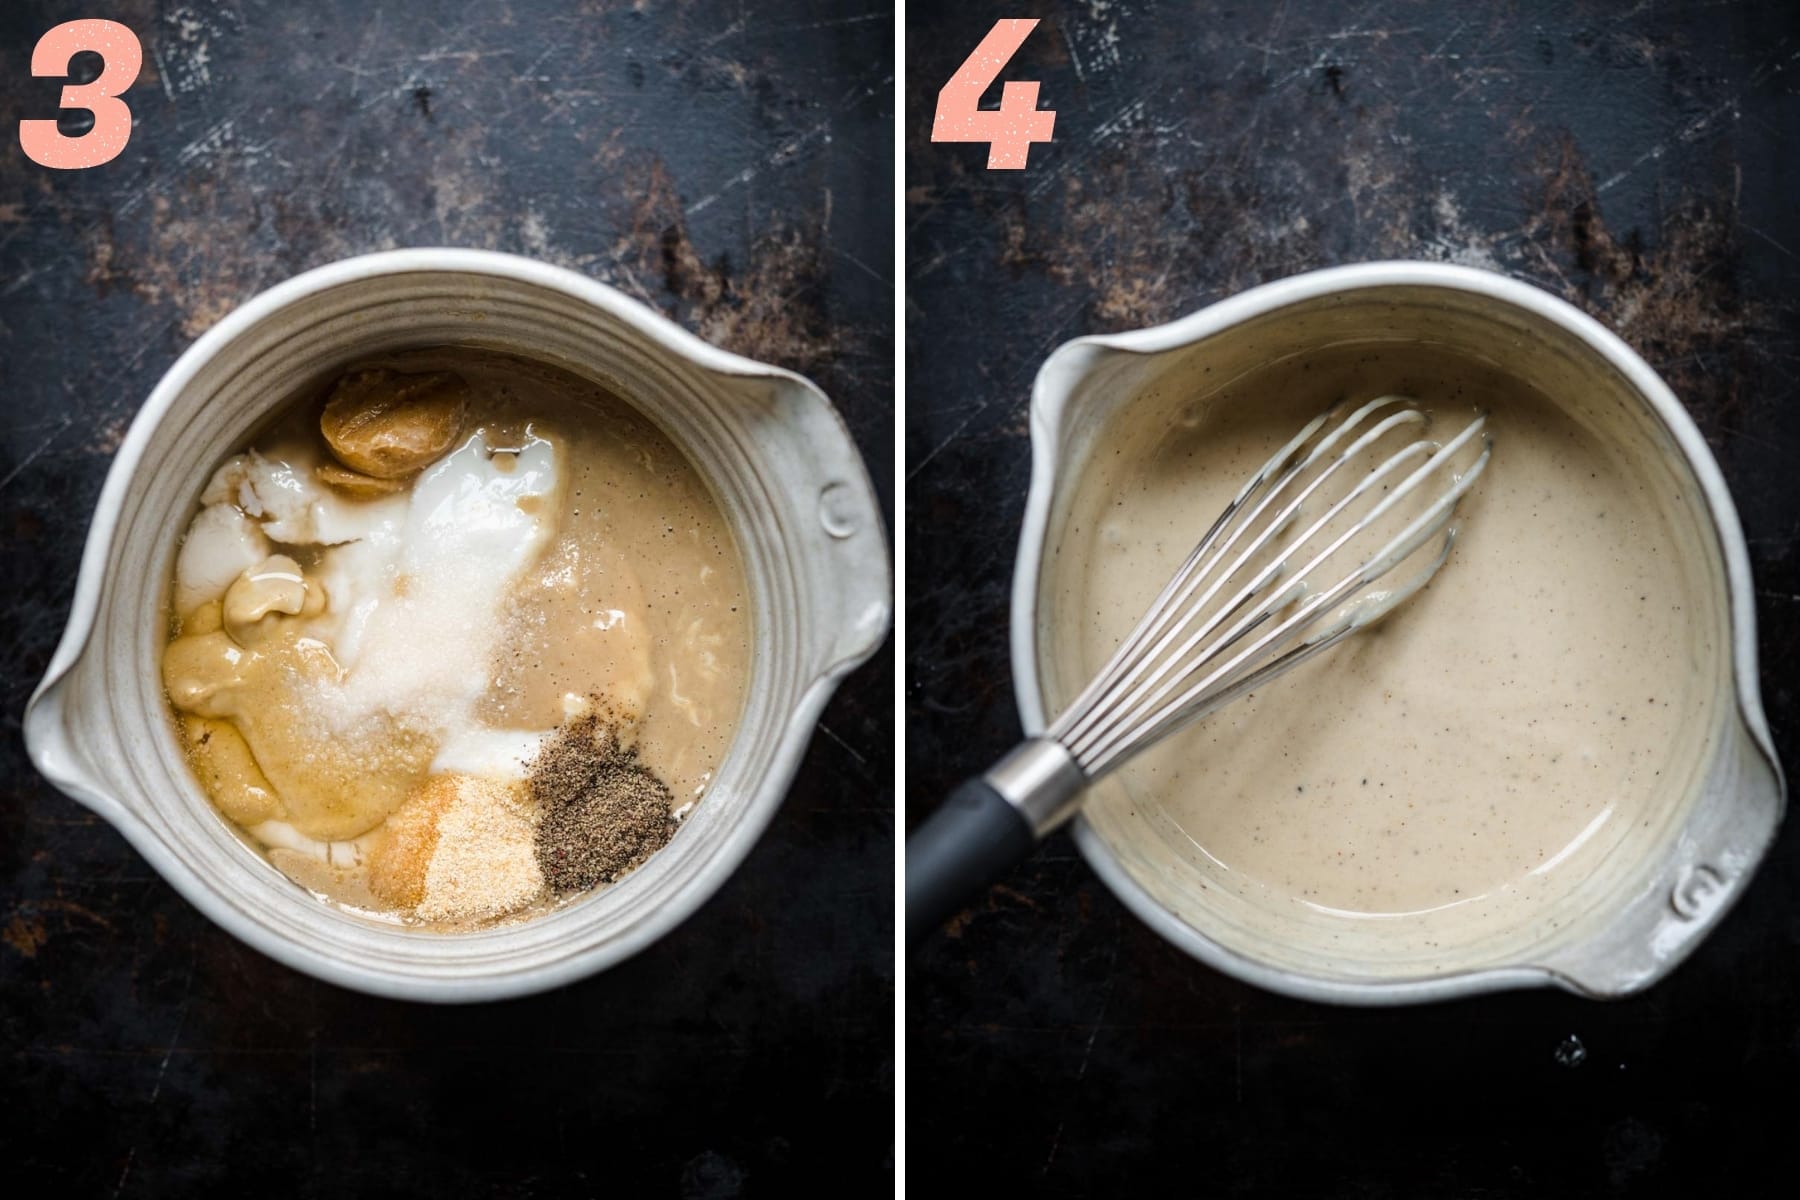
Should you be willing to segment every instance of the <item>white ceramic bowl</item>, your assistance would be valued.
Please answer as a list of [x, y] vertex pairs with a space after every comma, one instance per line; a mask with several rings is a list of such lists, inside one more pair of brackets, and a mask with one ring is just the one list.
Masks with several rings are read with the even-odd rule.
[[1054, 619], [1040, 566], [1060, 537], [1067, 501], [1100, 429], [1136, 397], [1157, 389], [1198, 397], [1214, 386], [1198, 378], [1203, 365], [1217, 381], [1310, 349], [1367, 341], [1422, 341], [1500, 367], [1550, 397], [1576, 397], [1607, 408], [1629, 435], [1620, 452], [1640, 454], [1642, 470], [1675, 479], [1690, 501], [1683, 519], [1693, 532], [1694, 571], [1706, 577], [1711, 611], [1694, 619], [1714, 621], [1731, 649], [1698, 781], [1687, 800], [1623, 841], [1571, 899], [1563, 921], [1519, 931], [1504, 950], [1472, 948], [1430, 974], [1395, 974], [1374, 961], [1327, 964], [1230, 917], [1216, 888], [1198, 903], [1177, 877], [1190, 869], [1131, 835], [1130, 818], [1077, 819], [1072, 836], [1095, 872], [1134, 912], [1175, 945], [1221, 970], [1274, 990], [1318, 1000], [1368, 1004], [1411, 1002], [1511, 987], [1552, 984], [1595, 997], [1631, 993], [1659, 979], [1694, 948], [1742, 891], [1778, 827], [1786, 793], [1760, 704], [1751, 577], [1743, 536], [1724, 481], [1703, 438], [1664, 382], [1636, 353], [1591, 318], [1539, 289], [1493, 273], [1431, 263], [1389, 262], [1322, 270], [1262, 286], [1162, 327], [1072, 341], [1051, 354], [1036, 378], [1032, 406], [1033, 475], [1012, 594], [1012, 662], [1017, 696], [1028, 735], [1044, 729], [1054, 660], [1045, 626]]
[[[132, 425], [107, 478], [86, 545], [69, 626], [23, 720], [31, 759], [53, 784], [115, 825], [164, 877], [213, 920], [271, 957], [335, 983], [393, 997], [446, 1002], [488, 1000], [549, 988], [599, 971], [643, 948], [695, 911], [742, 861], [781, 803], [820, 711], [840, 679], [879, 647], [890, 621], [891, 583], [883, 522], [863, 464], [838, 415], [818, 388], [801, 376], [717, 349], [621, 293], [569, 271], [501, 253], [417, 248], [355, 258], [308, 272], [253, 299], [198, 340], [165, 375]], [[248, 847], [214, 811], [182, 759], [160, 684], [163, 600], [177, 545], [207, 475], [283, 401], [367, 355], [444, 344], [479, 346], [549, 362], [605, 384], [632, 402], [685, 452], [713, 489], [741, 549], [754, 607], [754, 655], [741, 724], [711, 789], [666, 847], [625, 879], [533, 921], [463, 935], [414, 931], [357, 917], [317, 901]]]

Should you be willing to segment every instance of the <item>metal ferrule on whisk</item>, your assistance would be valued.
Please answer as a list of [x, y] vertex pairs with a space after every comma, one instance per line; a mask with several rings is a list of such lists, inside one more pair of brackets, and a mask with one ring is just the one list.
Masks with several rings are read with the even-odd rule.
[[[1085, 787], [1140, 749], [1229, 703], [1326, 650], [1421, 589], [1445, 562], [1453, 544], [1455, 506], [1486, 467], [1492, 448], [1481, 414], [1446, 441], [1417, 436], [1396, 445], [1410, 425], [1423, 435], [1431, 419], [1403, 396], [1384, 396], [1355, 407], [1340, 405], [1311, 421], [1252, 477], [1208, 531], [1112, 658], [1043, 736], [1022, 743], [983, 776], [1041, 837], [1072, 816]], [[1425, 506], [1378, 550], [1343, 567], [1332, 559], [1349, 542], [1415, 495]], [[1392, 587], [1379, 587], [1386, 576], [1434, 538], [1442, 541], [1415, 573]], [[1334, 479], [1351, 485], [1315, 516], [1306, 507]], [[1459, 471], [1455, 463], [1479, 436], [1480, 453]]]
[[1036, 836], [1041, 838], [1068, 820], [1078, 808], [1080, 796], [1090, 782], [1069, 751], [1059, 742], [1046, 738], [1034, 738], [1022, 742], [983, 774], [983, 778], [1024, 817]]

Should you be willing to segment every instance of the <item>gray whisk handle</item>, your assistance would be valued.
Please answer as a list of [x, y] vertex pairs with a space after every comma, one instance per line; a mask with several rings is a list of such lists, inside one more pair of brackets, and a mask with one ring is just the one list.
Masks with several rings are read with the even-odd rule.
[[958, 786], [943, 804], [909, 836], [906, 846], [906, 928], [909, 950], [914, 948], [1012, 866], [1029, 855], [1037, 840], [1024, 815], [985, 779], [974, 778]]

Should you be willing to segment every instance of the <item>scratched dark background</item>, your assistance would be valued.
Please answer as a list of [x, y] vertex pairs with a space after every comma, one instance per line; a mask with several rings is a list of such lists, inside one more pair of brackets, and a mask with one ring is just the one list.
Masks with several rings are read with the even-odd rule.
[[[745, 865], [702, 912], [650, 950], [604, 976], [541, 998], [479, 1008], [436, 1009], [372, 1000], [281, 969], [216, 928], [180, 899], [107, 827], [41, 782], [24, 759], [18, 717], [61, 632], [86, 523], [113, 450], [155, 380], [192, 339], [242, 299], [305, 268], [375, 248], [439, 244], [499, 248], [561, 263], [625, 289], [728, 348], [810, 373], [846, 414], [892, 515], [892, 13], [813, 0], [758, 4], [426, 0], [8, 3], [0, 7], [0, 578], [0, 1054], [0, 1158], [10, 1195], [768, 1196], [825, 1180], [861, 1195], [892, 1188], [892, 653], [856, 673], [831, 705], [786, 805]], [[51, 25], [80, 16], [120, 19], [143, 40], [146, 65], [127, 97], [137, 122], [122, 156], [90, 171], [48, 171], [23, 159], [13, 122], [54, 114], [61, 81], [29, 77], [30, 48]]]
[[[1800, 399], [1796, 399], [1800, 232], [1800, 8], [1789, 3], [1418, 2], [1184, 4], [1129, 0], [965, 4], [919, 0], [908, 6], [907, 195], [908, 819], [915, 821], [954, 781], [984, 768], [1019, 735], [1005, 650], [1009, 577], [1029, 471], [1026, 414], [1031, 377], [1048, 351], [1071, 336], [1160, 322], [1265, 280], [1324, 265], [1400, 255], [1489, 266], [1529, 279], [1597, 314], [1658, 367], [1698, 419], [1733, 486], [1752, 548], [1768, 713], [1784, 760], [1795, 763], [1800, 655]], [[1186, 959], [1125, 912], [1059, 835], [908, 966], [908, 1179], [919, 1190], [1005, 1181], [1014, 1193], [1117, 1196], [1171, 1181], [1187, 1194], [1407, 1197], [1782, 1195], [1800, 1173], [1800, 848], [1787, 835], [1718, 934], [1669, 980], [1632, 1001], [1602, 1005], [1544, 991], [1397, 1011], [1345, 1011], [1262, 994]], [[986, 147], [927, 143], [936, 91], [998, 16], [1043, 18], [1004, 77], [1039, 80], [1057, 132], [1019, 174], [984, 171]]]

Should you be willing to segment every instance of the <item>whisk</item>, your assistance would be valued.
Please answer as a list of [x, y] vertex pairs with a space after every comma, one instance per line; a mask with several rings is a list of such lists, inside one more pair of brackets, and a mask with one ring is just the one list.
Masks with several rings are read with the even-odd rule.
[[1408, 397], [1387, 395], [1361, 403], [1342, 402], [1310, 421], [1245, 483], [1097, 675], [1041, 736], [1025, 740], [983, 775], [963, 783], [909, 839], [906, 850], [907, 930], [914, 946], [1076, 812], [1085, 789], [1132, 755], [1333, 647], [1422, 589], [1448, 558], [1456, 536], [1456, 506], [1485, 468], [1493, 452], [1483, 413], [1441, 441], [1429, 435], [1433, 420]]

